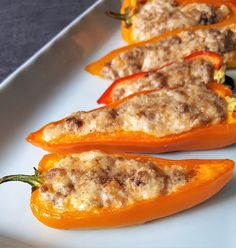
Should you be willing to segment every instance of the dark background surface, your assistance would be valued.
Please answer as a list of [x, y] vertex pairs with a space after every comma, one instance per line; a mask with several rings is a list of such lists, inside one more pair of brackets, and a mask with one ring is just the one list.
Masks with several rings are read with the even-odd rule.
[[0, 82], [16, 69], [29, 58], [72, 21], [94, 3], [97, 1], [95, 0], [0, 0]]

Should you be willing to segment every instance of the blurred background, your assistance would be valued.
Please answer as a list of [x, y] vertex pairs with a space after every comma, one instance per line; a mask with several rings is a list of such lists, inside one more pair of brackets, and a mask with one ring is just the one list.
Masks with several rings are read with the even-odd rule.
[[96, 2], [96, 0], [0, 0], [0, 83], [23, 63], [42, 47], [58, 33], [79, 15], [83, 13], [86, 9]]

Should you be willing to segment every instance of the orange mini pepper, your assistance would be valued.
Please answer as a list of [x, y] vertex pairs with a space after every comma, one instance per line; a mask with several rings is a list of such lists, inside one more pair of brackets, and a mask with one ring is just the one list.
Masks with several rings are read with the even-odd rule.
[[[150, 72], [142, 72], [134, 74], [133, 75], [118, 79], [113, 82], [97, 101], [100, 104], [109, 104], [113, 102], [114, 102], [113, 95], [114, 91], [121, 85], [126, 85], [130, 83], [130, 82], [134, 80], [138, 80], [141, 78], [143, 78], [150, 73], [161, 72], [161, 70], [173, 64], [174, 62], [157, 69]], [[192, 54], [186, 57], [185, 58], [186, 61], [190, 61], [196, 59], [202, 59], [207, 61], [211, 63], [214, 67], [216, 71], [222, 69], [223, 63], [223, 58], [217, 54], [209, 51], [201, 51]], [[136, 93], [138, 92], [134, 92], [132, 93]], [[175, 73], [174, 70], [173, 73]]]
[[[111, 11], [106, 12], [109, 16], [122, 21], [121, 24], [121, 34], [123, 38], [128, 44], [132, 44], [138, 42], [140, 42], [140, 40], [136, 40], [133, 35], [132, 19], [136, 14], [139, 7], [139, 5], [144, 4], [150, 1], [146, 0], [142, 1], [138, 0], [124, 0], [121, 8], [121, 12], [119, 13], [115, 13]], [[207, 26], [214, 27], [217, 25], [227, 25], [234, 21], [236, 13], [236, 8], [232, 4], [236, 4], [236, 0], [214, 0], [216, 1], [208, 0], [176, 0], [177, 4], [182, 5], [184, 5], [194, 3], [204, 3], [212, 5], [216, 7], [217, 7], [223, 4], [227, 6], [231, 11], [232, 12], [230, 17], [228, 17], [216, 24], [212, 24]], [[168, 32], [174, 32], [182, 29], [170, 29], [172, 30], [168, 30]]]
[[[27, 141], [50, 152], [75, 152], [93, 149], [101, 149], [109, 151], [124, 152], [134, 152], [157, 153], [161, 153], [173, 151], [200, 150], [214, 149], [224, 147], [232, 144], [236, 142], [236, 102], [229, 97], [232, 97], [232, 92], [228, 87], [218, 83], [213, 82], [208, 85], [209, 89], [214, 89], [214, 91], [226, 99], [226, 101], [231, 99], [230, 106], [230, 111], [226, 120], [220, 124], [200, 126], [184, 133], [172, 135], [165, 137], [159, 137], [143, 132], [119, 131], [115, 131], [111, 133], [107, 132], [93, 132], [89, 134], [82, 135], [78, 132], [71, 134], [70, 133], [61, 135], [52, 140], [48, 141], [44, 139], [44, 130], [49, 126], [55, 126], [66, 122], [66, 118], [59, 121], [50, 123], [37, 131], [32, 133], [27, 137]], [[139, 94], [148, 94], [155, 91], [149, 91], [147, 92], [137, 93], [121, 100], [100, 108], [101, 109], [105, 108], [112, 109], [129, 100]], [[96, 109], [88, 112], [92, 112], [98, 110]]]
[[105, 207], [89, 210], [78, 210], [73, 208], [69, 205], [64, 209], [57, 208], [51, 203], [40, 197], [40, 188], [44, 182], [44, 177], [49, 170], [54, 168], [56, 163], [68, 155], [56, 154], [49, 154], [44, 157], [39, 164], [38, 172], [35, 168], [35, 175], [28, 176], [26, 175], [16, 175], [0, 178], [0, 184], [11, 181], [21, 181], [30, 184], [33, 189], [31, 197], [31, 209], [36, 218], [44, 224], [50, 227], [62, 229], [102, 228], [127, 226], [140, 224], [174, 214], [181, 211], [191, 208], [210, 198], [224, 187], [233, 176], [234, 162], [230, 160], [168, 160], [140, 155], [122, 154], [115, 154], [128, 159], [133, 159], [145, 162], [151, 162], [155, 167], [162, 168], [170, 168], [173, 166], [177, 166], [192, 174], [192, 179], [182, 186], [178, 187], [175, 191], [168, 194], [160, 195], [155, 198], [139, 201], [126, 207], [117, 208]]
[[[236, 32], [236, 7], [233, 3], [227, 2], [227, 6], [228, 4], [233, 13], [230, 18], [229, 18], [222, 22], [216, 24], [204, 26], [196, 26], [194, 27], [171, 31], [155, 37], [149, 40], [144, 41], [133, 44], [116, 49], [110, 52], [99, 60], [88, 65], [85, 69], [90, 73], [104, 78], [103, 72], [104, 66], [108, 64], [117, 56], [125, 52], [132, 51], [133, 48], [139, 47], [141, 48], [147, 45], [160, 42], [167, 39], [171, 37], [177, 36], [184, 32], [190, 31], [193, 32], [201, 30], [207, 30], [217, 28], [229, 28], [235, 32]], [[235, 68], [236, 66], [236, 59], [235, 50], [233, 50], [228, 53], [233, 53], [231, 57], [226, 59], [228, 69], [229, 68]], [[190, 53], [198, 52], [200, 50], [191, 50]], [[161, 64], [157, 67], [161, 67], [164, 65], [162, 64]], [[169, 61], [165, 64], [167, 64], [173, 61]], [[186, 56], [190, 54], [187, 54], [183, 56]], [[175, 59], [180, 59], [179, 57]], [[217, 51], [212, 51], [215, 52]]]

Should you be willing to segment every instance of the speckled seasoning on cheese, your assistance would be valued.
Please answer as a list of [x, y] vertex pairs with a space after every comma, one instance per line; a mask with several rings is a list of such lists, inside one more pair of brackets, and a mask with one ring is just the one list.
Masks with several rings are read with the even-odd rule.
[[88, 112], [77, 112], [67, 118], [62, 122], [56, 124], [52, 124], [46, 127], [43, 132], [43, 139], [48, 142], [52, 142], [64, 135], [70, 134], [80, 137], [90, 134], [107, 133], [112, 133], [116, 131], [124, 131], [143, 132], [158, 137], [162, 137], [174, 134], [179, 134], [185, 132], [202, 125], [211, 125], [219, 123], [226, 119], [227, 105], [225, 101], [213, 92], [207, 89], [206, 85], [202, 84], [198, 85], [188, 85], [174, 89], [168, 89], [164, 88], [148, 94], [141, 94], [134, 97], [113, 108], [103, 108]]
[[[208, 50], [223, 55], [233, 51], [236, 46], [236, 34], [229, 28], [215, 28], [213, 29], [209, 29], [193, 31], [185, 31], [154, 43], [147, 43], [142, 46], [137, 46], [114, 57], [111, 61], [104, 65], [102, 73], [105, 78], [114, 79], [127, 76], [142, 71], [149, 71], [160, 67], [174, 61], [177, 61], [197, 51]], [[230, 59], [228, 55], [226, 59]]]
[[146, 4], [140, 4], [135, 14], [132, 19], [132, 27], [134, 39], [137, 41], [141, 41], [146, 40], [171, 30], [183, 28], [200, 25], [206, 25], [213, 24], [217, 23], [226, 18], [230, 16], [230, 11], [228, 7], [223, 4], [217, 7], [211, 4], [207, 3], [196, 3], [184, 4], [178, 5], [176, 1], [172, 0], [153, 0], [144, 3]]
[[54, 168], [49, 170], [43, 175], [45, 180], [39, 191], [40, 197], [46, 202], [63, 211], [69, 206], [74, 209], [81, 211], [86, 211], [104, 208], [122, 208], [143, 200], [155, 198], [161, 195], [167, 195], [176, 191], [179, 187], [183, 186], [192, 179], [193, 173], [187, 172], [184, 168], [174, 165], [171, 167], [159, 167], [151, 162], [138, 159], [129, 158], [116, 155], [111, 155], [97, 151], [91, 151], [78, 154], [67, 155], [66, 157], [58, 161]]
[[124, 83], [119, 84], [113, 88], [112, 94], [111, 96], [113, 101], [121, 99], [127, 96], [141, 91], [154, 90], [160, 88], [166, 87], [170, 88], [183, 86], [186, 84], [198, 84], [202, 83], [206, 84], [214, 81], [214, 65], [206, 60], [199, 59], [195, 59], [191, 61], [183, 61], [177, 62], [160, 70], [150, 72], [143, 77], [135, 78], [136, 79], [125, 80]]

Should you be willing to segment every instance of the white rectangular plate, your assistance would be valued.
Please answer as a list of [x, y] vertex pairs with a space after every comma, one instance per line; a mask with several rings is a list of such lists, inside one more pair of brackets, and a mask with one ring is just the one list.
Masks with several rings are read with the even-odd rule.
[[[62, 118], [71, 113], [80, 110], [85, 110], [97, 107], [96, 100], [110, 83], [90, 75], [83, 70], [85, 65], [105, 54], [112, 49], [124, 44], [120, 37], [119, 23], [105, 17], [104, 11], [110, 9], [119, 10], [119, 2], [115, 0], [99, 1], [82, 16], [75, 21], [44, 48], [33, 57], [2, 84], [0, 94], [0, 114], [1, 118], [0, 129], [0, 176], [16, 173], [32, 173], [32, 167], [37, 165], [39, 160], [45, 152], [27, 143], [24, 139], [32, 131], [37, 129], [48, 122]], [[11, 183], [0, 186], [0, 247], [81, 247], [85, 248], [92, 247], [112, 248], [117, 247], [200, 247], [236, 247], [236, 216], [235, 212], [236, 200], [236, 178], [234, 178], [221, 192], [208, 201], [192, 209], [164, 219], [133, 227], [112, 229], [75, 231], [55, 230], [45, 226], [35, 219], [30, 210], [29, 204], [30, 188], [26, 185], [18, 183]], [[187, 152], [163, 154], [159, 156], [171, 159], [204, 158], [228, 158], [236, 160], [235, 145], [224, 149], [200, 152]]]

